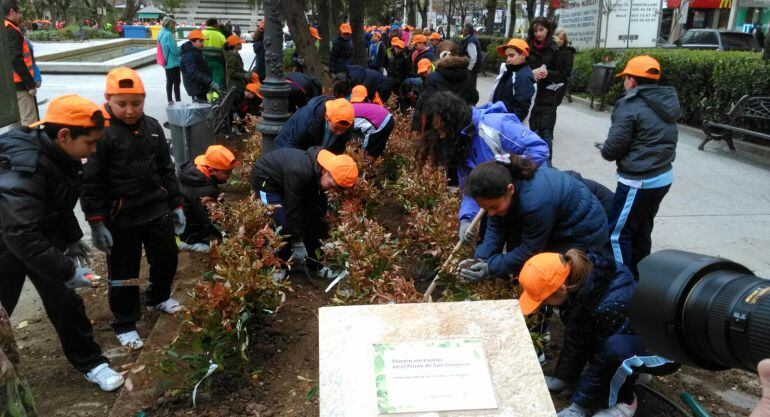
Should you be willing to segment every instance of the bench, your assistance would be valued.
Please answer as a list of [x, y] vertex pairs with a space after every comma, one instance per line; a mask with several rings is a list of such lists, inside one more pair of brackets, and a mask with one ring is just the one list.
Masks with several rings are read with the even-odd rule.
[[702, 129], [707, 136], [698, 147], [699, 150], [704, 150], [704, 146], [710, 141], [715, 140], [725, 140], [731, 150], [735, 150], [733, 142], [733, 134], [738, 133], [743, 135], [755, 137], [763, 140], [770, 141], [770, 134], [752, 130], [745, 128], [739, 127], [741, 119], [752, 119], [758, 121], [765, 122], [770, 121], [770, 97], [764, 97], [744, 95], [738, 102], [733, 105], [729, 112], [724, 115], [725, 122], [721, 123], [713, 121], [704, 121]]

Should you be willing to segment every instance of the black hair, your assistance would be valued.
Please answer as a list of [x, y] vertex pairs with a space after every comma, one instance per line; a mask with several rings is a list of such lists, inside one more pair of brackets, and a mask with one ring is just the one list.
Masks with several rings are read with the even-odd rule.
[[70, 133], [73, 140], [81, 136], [90, 134], [94, 131], [100, 131], [104, 129], [105, 125], [105, 119], [103, 113], [99, 111], [94, 113], [91, 118], [95, 125], [90, 127], [74, 126], [65, 125], [61, 124], [47, 123], [44, 124], [42, 129], [51, 140], [55, 141], [58, 136], [59, 131], [66, 128], [70, 130]]
[[[420, 99], [414, 115], [417, 129], [420, 133], [420, 137], [417, 147], [417, 160], [424, 163], [430, 160], [435, 166], [453, 166], [458, 167], [464, 165], [472, 147], [472, 139], [476, 129], [472, 120], [472, 107], [453, 93], [445, 91], [424, 94]], [[437, 117], [440, 121], [442, 130], [447, 135], [443, 140], [433, 123]]]
[[334, 76], [332, 83], [332, 93], [335, 98], [344, 98], [348, 97], [351, 93], [352, 89], [352, 83], [348, 76], [342, 73]]
[[224, 45], [223, 43], [223, 49], [228, 51], [235, 50], [235, 46], [231, 45], [227, 42], [226, 41]]
[[217, 28], [218, 26], [218, 22], [216, 18], [208, 18], [206, 22], [206, 26], [210, 27], [214, 27]]
[[7, 16], [12, 10], [18, 12], [19, 10], [19, 6], [17, 1], [15, 0], [3, 0], [2, 5], [2, 9], [3, 17]]
[[528, 159], [524, 157], [516, 155], [510, 155], [510, 163], [494, 161], [490, 161], [477, 165], [471, 172], [467, 179], [463, 188], [463, 193], [472, 198], [494, 199], [502, 196], [508, 191], [508, 185], [520, 180], [529, 180], [533, 178], [538, 168], [535, 164]]
[[[649, 78], [634, 76], [628, 76], [634, 79], [638, 85], [657, 85], [659, 82], [659, 80]], [[660, 73], [653, 69], [648, 70], [654, 72], [656, 73]]]
[[540, 16], [533, 19], [529, 26], [528, 33], [528, 42], [534, 42], [535, 38], [534, 33], [535, 25], [543, 26], [547, 30], [547, 34], [545, 38], [546, 42], [552, 42], [553, 30], [552, 26], [548, 20], [544, 16]]
[[472, 24], [468, 23], [467, 22], [464, 26], [465, 29], [467, 29], [469, 34], [474, 34], [475, 32], [475, 30]]

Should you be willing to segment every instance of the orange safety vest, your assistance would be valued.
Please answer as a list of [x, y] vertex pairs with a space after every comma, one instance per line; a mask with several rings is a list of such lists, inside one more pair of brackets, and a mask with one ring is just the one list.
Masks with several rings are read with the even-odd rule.
[[[33, 60], [31, 51], [28, 43], [26, 39], [23, 35], [19, 28], [11, 22], [5, 19], [5, 27], [11, 27], [18, 32], [21, 36], [23, 41], [22, 48], [22, 54], [25, 65], [27, 68], [31, 77], [34, 77]], [[13, 76], [14, 83], [20, 83], [24, 81], [21, 76], [14, 71]]]

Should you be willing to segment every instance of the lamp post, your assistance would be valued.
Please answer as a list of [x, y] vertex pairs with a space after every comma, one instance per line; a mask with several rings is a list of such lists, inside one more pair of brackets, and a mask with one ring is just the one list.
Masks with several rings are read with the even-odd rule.
[[266, 69], [267, 75], [260, 92], [264, 97], [262, 119], [256, 129], [262, 134], [262, 154], [266, 153], [274, 149], [274, 140], [283, 125], [290, 116], [288, 112], [288, 97], [290, 90], [285, 81], [283, 69], [283, 42], [280, 4], [280, 0], [263, 0], [263, 7], [265, 16], [264, 39]]

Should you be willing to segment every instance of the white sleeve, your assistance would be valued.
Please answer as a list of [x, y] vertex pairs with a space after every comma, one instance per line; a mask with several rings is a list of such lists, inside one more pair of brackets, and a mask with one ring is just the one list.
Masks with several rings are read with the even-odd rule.
[[469, 58], [470, 64], [469, 62], [468, 70], [472, 70], [475, 65], [477, 58], [477, 54], [476, 45], [473, 43], [469, 43], [467, 47], [467, 53]]

